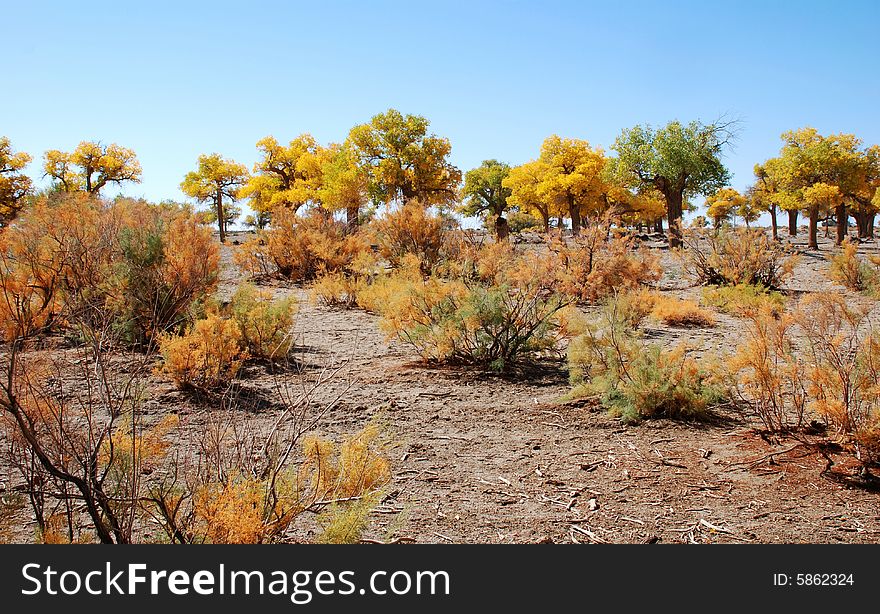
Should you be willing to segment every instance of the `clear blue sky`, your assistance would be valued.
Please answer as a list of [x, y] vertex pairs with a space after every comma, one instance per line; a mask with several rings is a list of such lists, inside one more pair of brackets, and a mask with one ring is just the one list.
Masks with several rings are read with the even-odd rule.
[[697, 119], [709, 121], [724, 113], [742, 120], [740, 139], [726, 159], [739, 189], [750, 183], [753, 164], [777, 153], [781, 132], [809, 124], [824, 132], [854, 132], [868, 143], [880, 143], [880, 1], [788, 2], [479, 2], [256, 2], [39, 2], [2, 0], [0, 9], [5, 53], [0, 111], [0, 135], [9, 136], [15, 148], [35, 156], [29, 172], [38, 180], [42, 153], [49, 148], [72, 150], [81, 139], [114, 142], [135, 149], [143, 166], [143, 183], [125, 188], [125, 193], [150, 199], [183, 198], [177, 186], [200, 153], [216, 151], [250, 165], [256, 160], [255, 142], [270, 133], [283, 142], [305, 131], [323, 142], [343, 140], [349, 128], [390, 107], [429, 117], [434, 132], [452, 139], [454, 163], [466, 171], [488, 157], [516, 164], [535, 157], [542, 140], [552, 132], [609, 147], [621, 129], [635, 124]]

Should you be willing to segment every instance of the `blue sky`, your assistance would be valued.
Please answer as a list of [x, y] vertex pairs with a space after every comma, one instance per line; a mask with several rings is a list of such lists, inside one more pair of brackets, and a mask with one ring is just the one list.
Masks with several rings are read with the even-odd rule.
[[608, 148], [621, 129], [638, 123], [662, 124], [671, 119], [710, 121], [723, 113], [742, 120], [739, 140], [726, 159], [739, 189], [750, 183], [752, 165], [778, 152], [781, 132], [809, 124], [824, 132], [854, 132], [868, 143], [880, 143], [879, 1], [729, 2], [452, 2], [230, 2], [56, 3], [1, 0], [5, 56], [0, 104], [0, 134], [11, 138], [14, 148], [35, 156], [28, 172], [39, 180], [41, 153], [52, 148], [71, 150], [81, 139], [114, 142], [135, 149], [143, 166], [143, 183], [125, 188], [125, 193], [155, 200], [183, 197], [177, 186], [199, 154], [216, 151], [250, 165], [257, 159], [255, 141], [271, 133], [282, 142], [307, 131], [323, 142], [344, 140], [349, 128], [390, 107], [429, 117], [434, 132], [452, 139], [454, 163], [466, 170], [491, 157], [516, 164], [535, 157], [542, 140], [553, 132]]

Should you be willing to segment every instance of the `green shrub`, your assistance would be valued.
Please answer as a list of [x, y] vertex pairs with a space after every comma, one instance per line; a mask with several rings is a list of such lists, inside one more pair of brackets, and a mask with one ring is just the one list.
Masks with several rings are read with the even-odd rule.
[[581, 323], [582, 332], [569, 344], [568, 357], [571, 383], [575, 386], [570, 397], [597, 396], [613, 416], [618, 416], [630, 423], [645, 418], [665, 417], [676, 419], [699, 419], [707, 417], [711, 406], [723, 400], [724, 392], [720, 382], [688, 355], [684, 346], [667, 349], [655, 344], [646, 343], [627, 317], [618, 298], [608, 300], [599, 321]]
[[241, 343], [250, 356], [269, 359], [274, 359], [287, 355], [294, 343], [290, 332], [297, 309], [296, 299], [291, 296], [273, 301], [272, 292], [262, 291], [249, 284], [242, 284], [238, 288], [232, 298], [229, 309], [232, 318], [237, 324], [241, 334]]
[[721, 286], [704, 288], [702, 298], [704, 303], [717, 309], [722, 312], [743, 317], [749, 317], [764, 311], [768, 312], [777, 317], [785, 311], [785, 297], [777, 291], [771, 291], [762, 286], [747, 284], [739, 284], [731, 286]]

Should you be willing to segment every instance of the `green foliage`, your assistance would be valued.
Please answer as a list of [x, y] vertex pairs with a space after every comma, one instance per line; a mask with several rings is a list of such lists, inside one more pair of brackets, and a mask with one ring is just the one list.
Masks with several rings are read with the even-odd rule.
[[241, 335], [242, 344], [250, 356], [272, 359], [286, 356], [293, 345], [293, 339], [290, 332], [297, 309], [296, 299], [291, 295], [274, 301], [271, 292], [261, 291], [249, 284], [242, 284], [238, 288], [232, 298], [229, 308], [231, 317], [238, 325]]
[[702, 298], [703, 302], [725, 313], [740, 316], [751, 316], [766, 310], [776, 317], [785, 311], [785, 298], [779, 291], [772, 291], [760, 285], [748, 284], [736, 284], [738, 285], [708, 287], [703, 289]]
[[484, 160], [480, 166], [467, 172], [462, 193], [465, 202], [459, 209], [464, 215], [471, 216], [485, 213], [488, 220], [499, 239], [506, 238], [509, 226], [503, 216], [508, 206], [508, 199], [511, 194], [511, 188], [503, 186], [503, 182], [510, 174], [510, 166], [496, 160]]
[[656, 190], [662, 194], [666, 201], [671, 237], [670, 245], [678, 248], [681, 238], [680, 222], [684, 204], [690, 197], [712, 193], [728, 184], [730, 179], [730, 174], [721, 161], [721, 155], [725, 146], [732, 137], [730, 125], [717, 122], [708, 125], [695, 121], [685, 125], [677, 121], [673, 121], [659, 129], [640, 125], [623, 131], [617, 138], [612, 148], [618, 153], [614, 171], [621, 181], [636, 188]]
[[690, 357], [683, 346], [670, 349], [644, 342], [637, 330], [632, 327], [633, 318], [626, 307], [627, 303], [614, 298], [608, 301], [598, 321], [581, 323], [583, 333], [573, 339], [569, 346], [568, 355], [571, 382], [575, 387], [570, 396], [597, 396], [613, 416], [618, 416], [628, 422], [636, 422], [644, 418], [700, 419], [707, 417], [711, 406], [724, 400], [724, 390], [711, 374]]
[[334, 504], [326, 511], [319, 515], [318, 522], [323, 529], [316, 541], [323, 544], [353, 544], [359, 542], [370, 521], [369, 515], [378, 503], [378, 498], [374, 494], [345, 505]]

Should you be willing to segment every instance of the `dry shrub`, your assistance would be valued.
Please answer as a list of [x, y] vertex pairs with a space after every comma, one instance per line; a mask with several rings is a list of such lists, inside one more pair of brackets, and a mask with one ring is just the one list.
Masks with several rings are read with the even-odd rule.
[[365, 307], [382, 314], [381, 326], [388, 334], [412, 344], [426, 360], [480, 365], [496, 371], [501, 371], [524, 359], [531, 359], [543, 352], [555, 348], [565, 333], [559, 313], [568, 303], [567, 299], [553, 291], [553, 277], [544, 274], [545, 259], [529, 255], [510, 259], [495, 271], [491, 280], [475, 278], [442, 278], [435, 275], [423, 278], [412, 260], [399, 271], [375, 282], [367, 293], [361, 293]]
[[745, 284], [758, 285], [771, 289], [779, 288], [792, 275], [797, 258], [789, 254], [783, 246], [759, 229], [737, 229], [714, 232], [689, 231], [685, 236], [685, 249], [681, 253], [685, 270], [697, 277], [698, 283], [712, 285], [732, 285]]
[[550, 251], [556, 262], [557, 287], [560, 292], [586, 303], [595, 303], [618, 291], [634, 290], [657, 281], [661, 273], [657, 257], [646, 252], [639, 252], [634, 249], [634, 239], [626, 236], [609, 236], [607, 229], [597, 225], [583, 229], [580, 235], [569, 246], [559, 236], [550, 242]]
[[[748, 341], [739, 347], [730, 367], [731, 383], [739, 397], [753, 404], [767, 429], [773, 432], [790, 432], [796, 430], [810, 417], [823, 420], [833, 428], [835, 441], [851, 448], [864, 464], [877, 460], [880, 447], [880, 339], [867, 320], [868, 309], [849, 307], [842, 295], [822, 293], [804, 297], [794, 314], [787, 314], [777, 319], [767, 312], [753, 318]], [[797, 338], [801, 338], [803, 347], [798, 347]]]
[[39, 202], [5, 231], [0, 239], [0, 311], [5, 339], [33, 336], [53, 325], [73, 321], [97, 330], [110, 321], [129, 341], [144, 342], [158, 332], [186, 324], [192, 318], [193, 307], [215, 289], [219, 267], [219, 252], [208, 231], [183, 212], [151, 206], [143, 202], [120, 199], [109, 203], [82, 195], [72, 195]]
[[260, 290], [249, 284], [241, 284], [235, 292], [229, 306], [230, 316], [235, 322], [240, 333], [242, 347], [250, 356], [268, 359], [274, 359], [286, 356], [293, 346], [293, 338], [290, 333], [297, 310], [297, 300], [292, 296], [274, 300], [272, 292]]
[[422, 272], [427, 275], [440, 263], [443, 254], [448, 232], [445, 227], [446, 221], [440, 216], [431, 214], [428, 208], [416, 201], [410, 201], [398, 209], [386, 212], [384, 216], [373, 223], [381, 256], [393, 267], [399, 267], [405, 255], [413, 255], [418, 258]]
[[182, 336], [164, 334], [159, 337], [159, 348], [163, 358], [162, 370], [171, 376], [178, 385], [207, 389], [212, 389], [228, 384], [236, 375], [241, 365], [247, 357], [247, 351], [241, 349], [243, 337], [238, 324], [233, 320], [225, 319], [210, 313], [205, 319], [197, 321], [190, 332]]
[[234, 256], [236, 264], [246, 271], [254, 273], [279, 275], [294, 282], [310, 281], [328, 273], [346, 270], [357, 256], [369, 247], [360, 234], [349, 234], [347, 226], [318, 209], [301, 216], [288, 209], [283, 209], [273, 215], [271, 227], [241, 247]]
[[196, 542], [254, 544], [279, 540], [294, 520], [307, 509], [315, 511], [326, 508], [319, 521], [325, 526], [317, 541], [328, 543], [348, 543], [358, 541], [382, 489], [390, 478], [390, 464], [384, 455], [386, 444], [380, 428], [373, 422], [339, 444], [317, 437], [309, 437], [302, 442], [303, 459], [298, 471], [291, 470], [266, 479], [247, 476], [237, 473], [219, 481], [208, 481], [195, 488], [188, 531]]
[[876, 295], [878, 291], [878, 281], [880, 281], [880, 269], [872, 264], [873, 260], [867, 261], [858, 256], [858, 242], [848, 240], [843, 243], [839, 252], [829, 258], [830, 262], [829, 276], [834, 281], [853, 291]]
[[677, 327], [711, 327], [716, 325], [715, 315], [692, 301], [666, 297], [658, 297], [650, 315], [670, 326]]
[[347, 308], [353, 308], [359, 306], [359, 296], [380, 273], [376, 256], [370, 252], [363, 252], [355, 257], [347, 270], [326, 273], [317, 278], [309, 287], [312, 300], [328, 306]]
[[725, 313], [743, 317], [752, 317], [767, 311], [775, 317], [780, 317], [785, 310], [785, 297], [779, 292], [769, 290], [761, 286], [746, 284], [740, 284], [732, 286], [707, 287], [703, 289], [702, 298], [703, 302]]
[[751, 403], [766, 429], [772, 433], [788, 433], [803, 427], [807, 400], [805, 362], [800, 358], [793, 339], [796, 319], [792, 314], [777, 315], [768, 309], [751, 315], [747, 330], [748, 340], [741, 344], [728, 364], [732, 396]]
[[857, 457], [866, 464], [877, 460], [880, 449], [880, 345], [880, 339], [867, 320], [868, 308], [849, 308], [842, 296], [835, 294], [817, 294], [805, 297], [799, 305], [798, 322], [807, 342], [807, 391], [811, 400], [810, 409], [833, 426], [838, 441], [852, 446]]
[[570, 396], [598, 396], [610, 413], [632, 423], [643, 418], [664, 417], [678, 419], [701, 419], [707, 416], [712, 406], [724, 400], [723, 388], [708, 368], [704, 368], [688, 355], [684, 346], [668, 349], [644, 342], [639, 333], [632, 325], [634, 318], [630, 303], [622, 295], [609, 299], [597, 321], [583, 321], [579, 323], [580, 334], [571, 341], [568, 350], [568, 360], [571, 382], [575, 387]]

